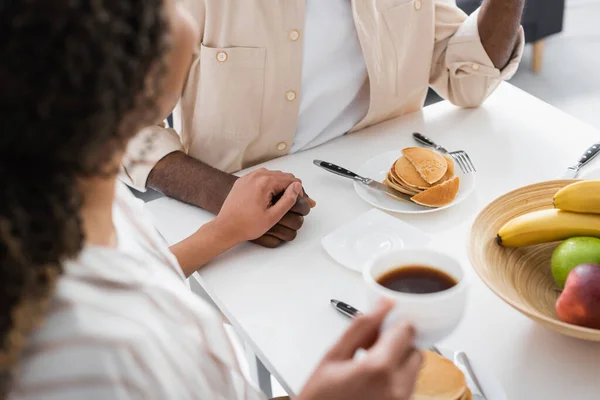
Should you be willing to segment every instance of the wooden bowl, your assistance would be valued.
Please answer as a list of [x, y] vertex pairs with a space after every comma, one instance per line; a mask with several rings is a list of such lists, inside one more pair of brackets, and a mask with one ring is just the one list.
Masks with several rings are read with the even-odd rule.
[[555, 311], [555, 303], [560, 294], [556, 289], [550, 267], [551, 256], [558, 243], [554, 243], [520, 248], [506, 248], [499, 245], [496, 240], [497, 233], [503, 225], [513, 218], [532, 211], [553, 208], [553, 198], [558, 190], [573, 182], [569, 180], [561, 180], [541, 183], [521, 188], [499, 198], [487, 206], [478, 216], [473, 224], [469, 239], [468, 250], [470, 260], [479, 275], [489, 288], [508, 304], [535, 321], [559, 333], [581, 339], [592, 341], [600, 341], [600, 330], [591, 329], [568, 324], [559, 320]]

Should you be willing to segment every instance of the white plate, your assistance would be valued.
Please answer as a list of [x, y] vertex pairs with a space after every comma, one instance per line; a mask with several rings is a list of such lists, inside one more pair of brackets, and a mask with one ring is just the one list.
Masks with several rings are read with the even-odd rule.
[[[430, 208], [407, 202], [398, 201], [383, 193], [369, 189], [368, 187], [357, 182], [354, 183], [354, 187], [359, 196], [364, 200], [372, 205], [381, 209], [393, 212], [413, 214], [428, 213], [439, 211], [453, 206], [459, 203], [468, 197], [474, 189], [475, 185], [475, 173], [464, 174], [456, 164], [455, 169], [455, 173], [460, 179], [460, 187], [459, 192], [455, 200], [451, 203], [443, 207], [437, 208]], [[373, 158], [365, 163], [355, 172], [364, 177], [374, 179], [380, 182], [384, 181], [391, 167], [394, 163], [402, 154], [400, 150], [382, 154]]]
[[430, 236], [410, 225], [377, 209], [373, 209], [354, 220], [340, 227], [322, 239], [322, 245], [330, 256], [340, 264], [354, 271], [361, 272], [364, 265], [371, 258], [399, 248], [425, 246], [430, 240]]
[[[507, 396], [502, 386], [498, 380], [494, 378], [494, 376], [486, 370], [485, 365], [478, 360], [476, 356], [468, 353], [468, 357], [475, 374], [483, 390], [487, 400], [508, 400]], [[448, 359], [453, 360], [455, 352], [446, 348], [438, 348], [443, 355]], [[467, 371], [463, 371], [463, 372], [467, 378], [467, 383], [470, 389], [473, 393], [477, 393], [473, 383], [469, 381]], [[455, 363], [458, 367], [462, 370], [461, 366]]]

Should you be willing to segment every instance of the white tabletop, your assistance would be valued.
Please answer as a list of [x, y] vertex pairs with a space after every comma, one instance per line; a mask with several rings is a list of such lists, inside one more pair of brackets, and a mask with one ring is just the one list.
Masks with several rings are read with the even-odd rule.
[[[323, 236], [371, 208], [356, 195], [351, 182], [327, 173], [312, 165], [312, 159], [327, 160], [352, 169], [374, 156], [387, 151], [414, 145], [411, 133], [417, 131], [432, 137], [450, 149], [465, 149], [478, 169], [476, 190], [469, 199], [454, 208], [427, 215], [397, 217], [433, 235], [433, 247], [453, 254], [463, 260], [473, 276], [469, 303], [461, 326], [441, 345], [463, 351], [480, 359], [501, 382], [511, 400], [533, 400], [596, 399], [600, 390], [600, 345], [568, 338], [541, 327], [504, 303], [481, 282], [468, 263], [466, 244], [469, 227], [479, 211], [488, 203], [506, 192], [524, 185], [558, 177], [587, 147], [600, 138], [599, 131], [508, 84], [504, 84], [481, 108], [470, 110], [459, 109], [445, 102], [428, 107], [424, 110], [339, 139], [312, 150], [270, 161], [262, 165], [267, 168], [285, 170], [301, 177], [307, 191], [319, 204], [306, 219], [297, 240], [273, 251], [249, 244], [242, 245], [219, 258], [199, 273], [201, 284], [269, 369], [290, 393], [298, 393], [324, 353], [349, 325], [349, 321], [330, 307], [329, 300], [336, 297], [360, 308], [364, 306], [364, 288], [360, 275], [342, 267], [329, 258], [319, 243]], [[211, 218], [210, 214], [169, 199], [161, 199], [148, 204], [147, 209], [161, 232], [171, 244], [181, 240]]]

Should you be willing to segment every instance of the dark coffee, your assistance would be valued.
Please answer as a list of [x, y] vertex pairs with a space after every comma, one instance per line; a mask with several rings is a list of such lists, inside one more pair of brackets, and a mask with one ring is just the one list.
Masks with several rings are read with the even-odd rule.
[[440, 292], [451, 288], [457, 285], [457, 281], [452, 277], [446, 273], [435, 268], [424, 266], [415, 265], [400, 267], [387, 273], [380, 277], [377, 281], [380, 285], [397, 292], [416, 294], [428, 294]]

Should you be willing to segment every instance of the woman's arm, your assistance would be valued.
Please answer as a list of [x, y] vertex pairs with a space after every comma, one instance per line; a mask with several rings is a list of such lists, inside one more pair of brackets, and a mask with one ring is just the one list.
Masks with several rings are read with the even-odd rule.
[[[208, 263], [209, 261], [240, 243], [259, 238], [272, 228], [295, 204], [298, 197], [302, 192], [302, 185], [293, 175], [284, 173], [264, 170], [260, 170], [251, 173], [237, 180], [224, 203], [218, 216], [212, 221], [203, 226], [191, 236], [172, 246], [171, 250], [178, 260], [185, 275], [189, 277], [195, 271]], [[284, 192], [280, 199], [273, 204], [274, 198]]]
[[177, 258], [182, 270], [187, 277], [219, 255], [232, 248], [243, 241], [228, 233], [225, 226], [216, 219], [204, 225], [197, 231], [193, 235], [174, 245], [170, 249]]

